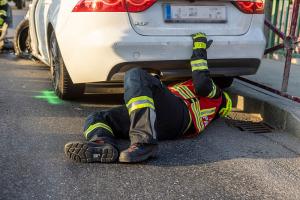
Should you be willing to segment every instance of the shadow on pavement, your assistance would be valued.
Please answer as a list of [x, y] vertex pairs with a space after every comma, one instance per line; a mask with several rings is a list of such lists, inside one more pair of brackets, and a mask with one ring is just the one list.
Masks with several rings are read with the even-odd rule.
[[94, 104], [109, 105], [120, 105], [124, 103], [123, 98], [123, 94], [84, 94], [83, 96], [77, 99], [74, 102], [90, 104]]

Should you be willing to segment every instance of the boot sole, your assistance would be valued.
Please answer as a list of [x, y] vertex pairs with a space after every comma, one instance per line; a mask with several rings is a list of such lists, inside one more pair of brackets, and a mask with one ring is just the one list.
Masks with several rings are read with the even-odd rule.
[[135, 163], [142, 162], [151, 158], [155, 158], [157, 155], [158, 149], [155, 149], [153, 152], [147, 153], [143, 155], [136, 157], [131, 157], [124, 155], [121, 153], [119, 157], [119, 162], [126, 163]]
[[80, 142], [70, 142], [65, 145], [64, 150], [67, 157], [76, 162], [85, 163], [91, 163], [95, 162], [106, 163], [116, 162], [118, 158], [118, 150], [113, 146], [107, 143], [103, 144], [92, 145], [92, 144]]

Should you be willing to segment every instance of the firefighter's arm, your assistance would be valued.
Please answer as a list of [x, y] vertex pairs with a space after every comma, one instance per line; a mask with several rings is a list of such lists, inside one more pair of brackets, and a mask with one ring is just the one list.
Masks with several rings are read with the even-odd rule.
[[192, 35], [193, 43], [193, 52], [190, 63], [191, 65], [193, 84], [194, 84], [195, 92], [200, 96], [211, 98], [216, 98], [220, 96], [221, 92], [217, 85], [216, 85], [210, 77], [210, 74], [207, 62], [207, 51], [206, 51], [212, 43], [212, 40], [208, 41], [206, 35], [203, 33], [197, 33]]

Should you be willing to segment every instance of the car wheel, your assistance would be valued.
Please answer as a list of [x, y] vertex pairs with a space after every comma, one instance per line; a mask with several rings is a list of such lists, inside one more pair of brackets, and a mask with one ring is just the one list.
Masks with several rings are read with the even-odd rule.
[[27, 19], [23, 19], [17, 27], [15, 31], [14, 42], [14, 46], [15, 54], [20, 57], [26, 57], [30, 56], [32, 51], [31, 46], [31, 40], [29, 32], [29, 20]]
[[50, 69], [52, 84], [54, 89], [57, 95], [62, 99], [74, 99], [80, 97], [84, 92], [85, 88], [85, 84], [73, 84], [73, 83], [67, 70], [64, 63], [57, 41], [54, 31], [50, 34], [49, 45], [50, 65]]
[[7, 9], [7, 16], [6, 20], [8, 24], [9, 29], [10, 28], [13, 28], [13, 17], [11, 5], [10, 7], [8, 4]]
[[213, 79], [214, 83], [220, 87], [221, 89], [225, 89], [230, 87], [232, 85], [234, 78], [235, 77], [213, 77]]
[[16, 0], [15, 3], [16, 3], [16, 7], [19, 9], [22, 9], [23, 7], [23, 0]]

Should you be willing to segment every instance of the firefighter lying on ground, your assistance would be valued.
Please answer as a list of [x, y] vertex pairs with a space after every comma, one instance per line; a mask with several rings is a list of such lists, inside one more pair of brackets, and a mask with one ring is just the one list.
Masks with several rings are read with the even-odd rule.
[[7, 0], [0, 0], [0, 51], [3, 48], [4, 44], [4, 40], [7, 33], [8, 25], [7, 17], [8, 7], [9, 6]]
[[[95, 112], [88, 117], [84, 126], [84, 136], [87, 141], [79, 141], [67, 143], [64, 148], [66, 156], [71, 159], [78, 162], [99, 162], [106, 163], [119, 161], [128, 163], [140, 162], [156, 155], [158, 148], [157, 141], [182, 137], [189, 137], [198, 135], [209, 125], [212, 120], [220, 116], [226, 116], [230, 111], [232, 106], [230, 98], [226, 92], [221, 91], [209, 76], [209, 70], [207, 64], [207, 54], [206, 49], [208, 47], [206, 35], [202, 33], [193, 34], [193, 53], [191, 60], [192, 79], [185, 82], [165, 87], [156, 77], [152, 76], [142, 69], [136, 68], [129, 70], [125, 75], [124, 85], [125, 89], [124, 98], [126, 105], [102, 111]], [[129, 148], [120, 152], [116, 143], [116, 138], [129, 138], [131, 143]]]

